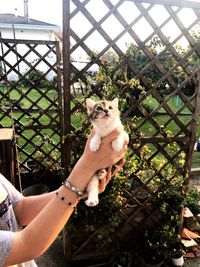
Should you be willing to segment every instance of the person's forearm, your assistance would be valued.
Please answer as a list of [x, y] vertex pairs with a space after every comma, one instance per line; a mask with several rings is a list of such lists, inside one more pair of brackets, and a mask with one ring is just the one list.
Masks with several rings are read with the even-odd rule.
[[20, 225], [20, 226], [24, 226], [30, 223], [39, 213], [50, 201], [55, 194], [55, 191], [52, 192], [40, 195], [35, 196], [23, 197], [22, 196], [22, 200], [18, 203], [14, 209], [15, 210], [15, 214]]
[[[28, 225], [38, 214], [49, 202], [52, 198], [53, 195], [55, 195], [55, 192], [50, 192], [52, 193], [49, 193], [37, 196], [23, 197], [21, 201], [17, 205], [15, 208], [15, 213], [19, 223], [22, 226]], [[71, 174], [68, 178], [69, 182], [72, 178], [74, 180], [74, 176], [76, 177], [76, 181], [72, 181], [74, 182], [72, 183], [80, 189], [80, 190], [84, 190], [86, 185], [93, 174], [93, 170], [88, 167], [82, 160], [79, 160], [74, 169], [72, 177], [71, 178]], [[85, 183], [83, 183], [83, 176], [84, 177]], [[81, 165], [81, 167], [79, 170], [79, 165]]]
[[[52, 243], [63, 228], [66, 223], [71, 215], [73, 211], [73, 207], [66, 203], [70, 202], [75, 203], [78, 197], [75, 193], [68, 189], [64, 186], [61, 186], [59, 190], [60, 196], [65, 196], [64, 202], [55, 195], [50, 202], [46, 206], [30, 224], [24, 228], [21, 232], [13, 233], [13, 245], [6, 262], [6, 266], [7, 266], [23, 262], [31, 259], [36, 258], [46, 251], [46, 250]], [[79, 174], [82, 180], [81, 190], [84, 190], [90, 178], [90, 171], [84, 170], [82, 174], [80, 171], [80, 165], [79, 167], [74, 169], [69, 178], [72, 184], [73, 183], [78, 180], [76, 176], [79, 168]]]

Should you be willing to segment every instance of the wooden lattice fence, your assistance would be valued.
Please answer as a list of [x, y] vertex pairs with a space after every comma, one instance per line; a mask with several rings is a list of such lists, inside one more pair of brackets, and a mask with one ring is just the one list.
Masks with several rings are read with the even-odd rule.
[[40, 175], [44, 174], [49, 167], [56, 170], [58, 164], [61, 165], [61, 147], [62, 125], [61, 77], [60, 60], [59, 42], [51, 41], [17, 40], [1, 39], [1, 76], [0, 81], [1, 85], [0, 90], [0, 123], [1, 127], [14, 127], [18, 141], [18, 147], [20, 167], [22, 173], [38, 172], [40, 169]]
[[[134, 245], [143, 233], [144, 228], [159, 223], [160, 218], [156, 211], [151, 209], [152, 200], [169, 185], [179, 177], [184, 180], [184, 185], [188, 186], [193, 149], [196, 138], [196, 129], [199, 111], [199, 85], [197, 77], [199, 70], [199, 20], [200, 4], [192, 1], [172, 1], [146, 0], [128, 1], [124, 0], [116, 1], [109, 0], [99, 1], [83, 1], [73, 0], [64, 2], [63, 53], [64, 51], [63, 65], [66, 112], [65, 113], [65, 135], [76, 139], [66, 151], [65, 160], [73, 165], [79, 150], [79, 144], [84, 139], [83, 134], [89, 128], [84, 119], [85, 110], [84, 101], [86, 97], [101, 98], [108, 98], [119, 97], [122, 111], [122, 117], [130, 133], [129, 155], [128, 160], [137, 155], [142, 158], [141, 153], [144, 153], [145, 163], [140, 165], [135, 157], [136, 166], [128, 164], [129, 172], [126, 178], [132, 183], [131, 189], [124, 189], [125, 202], [122, 209], [123, 220], [119, 227], [110, 234], [115, 236], [121, 243]], [[103, 254], [97, 249], [96, 253], [90, 249], [97, 242], [99, 231], [94, 231], [90, 236], [83, 238], [75, 233], [73, 237], [65, 233], [66, 253], [73, 260], [93, 259], [99, 255], [103, 260]], [[92, 68], [98, 66], [97, 75], [87, 78]], [[86, 60], [80, 65], [75, 63], [82, 60], [75, 58], [80, 52]], [[82, 98], [76, 90], [78, 84], [82, 91]], [[70, 87], [76, 86], [75, 90], [70, 91]], [[70, 139], [66, 138], [66, 148]], [[84, 30], [80, 26], [80, 21], [84, 26]], [[109, 222], [103, 226], [109, 228]], [[68, 248], [71, 241], [72, 243], [71, 249]], [[189, 20], [185, 21], [186, 13]], [[126, 41], [130, 44], [125, 46]], [[154, 105], [150, 107], [153, 100]]]
[[[18, 140], [19, 157], [21, 169], [29, 171], [28, 162], [35, 163], [37, 169], [41, 166], [60, 168], [65, 167], [66, 174], [75, 163], [81, 152], [90, 126], [86, 120], [85, 97], [110, 98], [119, 97], [123, 121], [130, 135], [129, 153], [124, 175], [131, 186], [123, 190], [124, 201], [120, 212], [122, 219], [117, 226], [110, 228], [110, 222], [104, 222], [104, 226], [109, 231], [109, 235], [115, 237], [121, 244], [136, 243], [145, 227], [158, 223], [160, 218], [156, 210], [152, 210], [152, 200], [169, 185], [178, 178], [184, 180], [184, 185], [188, 186], [193, 149], [196, 137], [196, 128], [198, 119], [200, 98], [199, 81], [200, 25], [199, 27], [200, 4], [192, 1], [147, 0], [142, 1], [114, 0], [63, 0], [63, 88], [61, 81], [59, 42], [22, 40], [2, 40], [0, 58], [2, 62], [0, 96], [0, 127], [10, 127], [14, 124]], [[94, 244], [98, 243], [99, 234], [98, 229], [89, 232], [89, 236], [75, 234], [75, 240], [65, 232], [64, 239], [67, 244], [64, 250], [72, 260], [77, 260], [97, 258], [97, 253], [92, 250]], [[46, 70], [35, 81], [29, 74], [39, 68], [40, 63], [46, 65]], [[52, 84], [46, 76], [51, 72], [58, 78]], [[18, 79], [13, 80], [8, 77], [14, 72]], [[95, 65], [97, 73], [91, 75], [91, 69]], [[80, 68], [75, 61], [84, 61]], [[86, 210], [85, 214], [93, 215], [93, 211]], [[102, 251], [98, 250], [100, 258], [104, 259]], [[15, 58], [11, 64], [9, 55]], [[187, 22], [183, 19], [187, 15]], [[102, 212], [100, 203], [99, 212]]]

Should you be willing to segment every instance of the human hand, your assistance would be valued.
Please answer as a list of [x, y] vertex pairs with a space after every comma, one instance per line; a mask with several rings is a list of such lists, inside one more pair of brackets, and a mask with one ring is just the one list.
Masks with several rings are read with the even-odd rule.
[[112, 147], [112, 141], [116, 139], [120, 134], [123, 130], [123, 128], [119, 127], [107, 136], [103, 138], [102, 139], [100, 148], [96, 151], [91, 151], [89, 145], [91, 140], [94, 135], [94, 131], [92, 130], [87, 141], [84, 152], [80, 160], [85, 162], [85, 165], [89, 165], [90, 168], [93, 169], [93, 173], [94, 173], [100, 169], [104, 169], [115, 164], [125, 157], [125, 153], [127, 146], [127, 142], [125, 142], [123, 148], [119, 151], [114, 150]]
[[[104, 192], [106, 187], [110, 181], [112, 177], [118, 173], [124, 165], [126, 160], [125, 159], [124, 157], [123, 159], [122, 159], [117, 163], [115, 165], [111, 166], [107, 169], [107, 173], [106, 173], [104, 178], [100, 180], [99, 181], [99, 193], [100, 193]], [[88, 195], [86, 191], [83, 196], [79, 199], [82, 199], [87, 198]]]
[[124, 165], [126, 161], [125, 158], [124, 158], [119, 161], [119, 162], [114, 165], [109, 167], [107, 171], [107, 173], [104, 178], [99, 181], [99, 193], [100, 193], [104, 192], [107, 185], [113, 176], [117, 174], [122, 168]]
[[[85, 191], [87, 185], [92, 176], [100, 169], [107, 169], [120, 161], [120, 160], [125, 158], [125, 153], [127, 146], [128, 141], [125, 142], [121, 150], [117, 151], [112, 148], [112, 141], [116, 139], [120, 135], [123, 130], [123, 127], [119, 127], [111, 133], [102, 139], [100, 148], [96, 151], [91, 151], [90, 146], [89, 148], [90, 141], [94, 134], [94, 131], [91, 131], [84, 150], [83, 154], [77, 163], [74, 167], [68, 179], [75, 186], [81, 190]], [[107, 183], [105, 181], [101, 183]]]

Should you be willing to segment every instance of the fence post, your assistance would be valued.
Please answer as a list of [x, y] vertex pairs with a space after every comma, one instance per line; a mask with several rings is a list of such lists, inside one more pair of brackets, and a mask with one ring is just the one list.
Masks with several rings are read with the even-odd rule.
[[63, 125], [64, 123], [63, 136], [62, 140], [63, 144], [63, 157], [65, 173], [66, 177], [68, 175], [68, 171], [71, 159], [71, 150], [70, 141], [68, 135], [70, 132], [71, 124], [70, 103], [70, 1], [68, 0], [63, 0], [63, 86], [64, 114], [64, 120]]

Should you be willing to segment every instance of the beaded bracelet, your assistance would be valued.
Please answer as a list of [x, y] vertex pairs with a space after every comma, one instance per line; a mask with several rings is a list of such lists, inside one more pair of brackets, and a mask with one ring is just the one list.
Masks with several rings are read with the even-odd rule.
[[[69, 206], [73, 206], [71, 205], [76, 206], [76, 203], [69, 202], [71, 201], [67, 202], [65, 201], [65, 197], [60, 195], [58, 191], [57, 190], [56, 195], [61, 201], [62, 201]], [[77, 198], [77, 201], [76, 202], [79, 200]]]
[[64, 182], [63, 181], [63, 185], [67, 187], [69, 189], [74, 192], [79, 196], [81, 197], [84, 193], [85, 192], [83, 192], [77, 188], [67, 180]]

